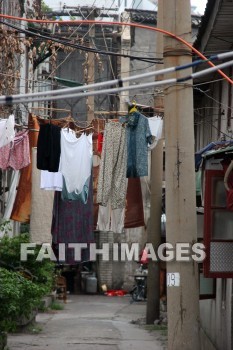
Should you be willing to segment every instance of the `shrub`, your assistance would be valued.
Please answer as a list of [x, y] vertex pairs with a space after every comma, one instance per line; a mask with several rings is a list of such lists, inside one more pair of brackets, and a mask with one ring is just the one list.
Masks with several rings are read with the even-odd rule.
[[4, 268], [0, 268], [0, 327], [1, 331], [12, 331], [16, 329], [19, 318], [23, 316], [27, 317], [30, 315], [31, 311], [36, 309], [40, 302], [41, 298], [44, 294], [43, 290], [40, 286], [25, 278], [17, 272], [9, 271]]
[[21, 316], [28, 317], [33, 309], [34, 311], [40, 304], [43, 296], [51, 292], [54, 284], [54, 263], [47, 259], [45, 259], [41, 262], [36, 262], [36, 257], [40, 249], [39, 245], [35, 250], [35, 255], [29, 255], [27, 261], [20, 262], [20, 249], [21, 243], [29, 243], [29, 234], [21, 234], [10, 239], [7, 235], [0, 239], [0, 331], [11, 331], [15, 329], [18, 321]]
[[50, 293], [54, 284], [54, 263], [48, 259], [45, 259], [40, 262], [36, 261], [36, 257], [40, 249], [40, 245], [35, 248], [35, 255], [28, 255], [27, 261], [20, 261], [20, 255], [21, 243], [29, 243], [29, 233], [25, 233], [11, 238], [6, 235], [0, 239], [0, 266], [4, 267], [8, 269], [17, 270], [26, 276], [28, 272], [28, 278], [31, 274], [32, 278], [32, 281], [40, 286], [44, 290], [44, 294]]

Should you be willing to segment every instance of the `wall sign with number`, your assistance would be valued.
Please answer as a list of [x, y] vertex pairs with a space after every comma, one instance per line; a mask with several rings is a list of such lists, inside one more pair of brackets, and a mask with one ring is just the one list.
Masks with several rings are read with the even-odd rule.
[[167, 273], [167, 286], [170, 287], [179, 287], [180, 285], [180, 273]]

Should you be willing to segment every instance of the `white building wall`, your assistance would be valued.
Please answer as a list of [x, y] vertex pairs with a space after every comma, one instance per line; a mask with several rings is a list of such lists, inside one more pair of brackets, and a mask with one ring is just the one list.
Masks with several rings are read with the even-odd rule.
[[[202, 332], [209, 341], [205, 340], [206, 344], [208, 343], [211, 348], [219, 350], [232, 350], [231, 343], [232, 312], [231, 300], [232, 298], [232, 279], [217, 279], [216, 284], [216, 299], [202, 300], [200, 302], [200, 315]], [[209, 350], [209, 348], [202, 348], [205, 350]]]

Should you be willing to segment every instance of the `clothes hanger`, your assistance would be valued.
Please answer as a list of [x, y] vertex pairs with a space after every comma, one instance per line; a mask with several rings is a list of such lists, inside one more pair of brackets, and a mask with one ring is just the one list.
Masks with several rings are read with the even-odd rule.
[[89, 127], [88, 127], [81, 129], [83, 130], [78, 130], [74, 133], [76, 133], [76, 135], [80, 133], [85, 133], [89, 130], [93, 130], [93, 126]]
[[135, 99], [134, 101], [133, 99], [132, 104], [129, 105], [128, 110], [129, 115], [130, 114], [138, 111], [137, 108]]

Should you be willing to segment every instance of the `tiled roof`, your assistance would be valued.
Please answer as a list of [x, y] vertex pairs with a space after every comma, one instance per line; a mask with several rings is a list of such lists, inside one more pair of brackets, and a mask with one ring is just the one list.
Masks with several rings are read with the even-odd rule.
[[[138, 10], [131, 9], [127, 9], [124, 11], [130, 12], [132, 21], [137, 22], [141, 22], [149, 24], [157, 24], [157, 11]], [[197, 27], [200, 25], [201, 21], [201, 16], [199, 15], [193, 14], [192, 17], [192, 23], [193, 27]]]

